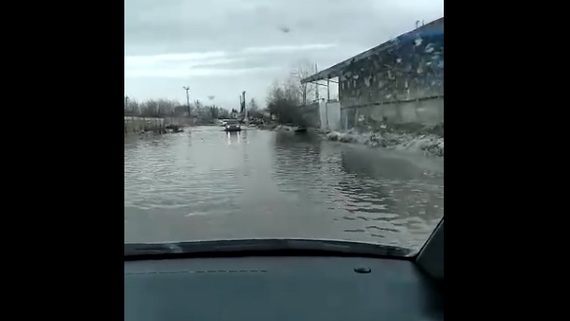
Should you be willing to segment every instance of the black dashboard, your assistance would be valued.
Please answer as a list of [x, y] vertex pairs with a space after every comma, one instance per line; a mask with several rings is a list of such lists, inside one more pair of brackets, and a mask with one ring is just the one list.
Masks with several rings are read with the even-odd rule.
[[250, 256], [252, 257], [185, 258], [158, 260], [125, 261], [125, 321], [152, 321], [231, 320], [255, 321], [284, 320], [327, 320], [349, 320], [353, 321], [368, 320], [443, 320], [443, 291], [412, 260], [350, 257], [300, 256]]

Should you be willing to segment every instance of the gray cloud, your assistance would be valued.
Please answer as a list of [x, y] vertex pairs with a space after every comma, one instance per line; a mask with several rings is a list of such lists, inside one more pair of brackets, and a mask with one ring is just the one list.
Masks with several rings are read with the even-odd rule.
[[[301, 59], [309, 59], [318, 63], [320, 68], [324, 68], [374, 46], [413, 28], [416, 20], [430, 21], [443, 16], [443, 0], [363, 0], [357, 1], [337, 0], [211, 0], [202, 2], [197, 0], [125, 0], [125, 55], [129, 62], [126, 67], [126, 87], [127, 94], [145, 99], [150, 96], [175, 98], [185, 96], [180, 87], [185, 83], [200, 81], [201, 85], [195, 87], [194, 95], [201, 96], [213, 95], [221, 102], [232, 102], [237, 94], [244, 89], [259, 95], [259, 100], [263, 100], [264, 91], [275, 78], [282, 77], [293, 63]], [[194, 53], [223, 53], [218, 56], [205, 54], [206, 58], [199, 59], [159, 60], [156, 55]], [[133, 56], [138, 56], [139, 61], [133, 64]]]

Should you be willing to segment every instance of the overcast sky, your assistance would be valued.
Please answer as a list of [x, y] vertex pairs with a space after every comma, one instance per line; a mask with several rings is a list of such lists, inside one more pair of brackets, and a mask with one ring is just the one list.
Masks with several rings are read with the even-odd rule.
[[264, 107], [267, 89], [274, 80], [284, 79], [296, 62], [305, 59], [315, 62], [321, 70], [373, 47], [389, 39], [414, 28], [416, 20], [432, 21], [443, 16], [443, 0], [206, 0], [125, 0], [125, 94], [140, 101], [151, 98], [175, 99], [185, 103], [185, 92], [182, 87], [189, 85], [191, 101], [198, 99], [205, 103], [214, 103], [228, 109], [237, 108], [241, 91], [246, 90], [247, 100], [253, 97]]

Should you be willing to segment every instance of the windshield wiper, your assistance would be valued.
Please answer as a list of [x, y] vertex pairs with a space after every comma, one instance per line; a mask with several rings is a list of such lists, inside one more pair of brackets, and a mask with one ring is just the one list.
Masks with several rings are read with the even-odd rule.
[[412, 250], [395, 246], [348, 241], [313, 239], [237, 239], [235, 240], [193, 241], [162, 243], [134, 243], [124, 244], [124, 260], [131, 260], [190, 257], [198, 257], [251, 256], [300, 255], [323, 256], [357, 256], [403, 258], [408, 258], [413, 256]]

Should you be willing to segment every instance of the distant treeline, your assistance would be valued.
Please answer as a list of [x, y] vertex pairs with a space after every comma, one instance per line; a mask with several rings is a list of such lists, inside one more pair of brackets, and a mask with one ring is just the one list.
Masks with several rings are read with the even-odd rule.
[[175, 100], [159, 99], [157, 100], [151, 99], [141, 102], [125, 97], [124, 112], [125, 116], [158, 117], [188, 117], [189, 108], [191, 116], [198, 119], [198, 121], [207, 123], [212, 122], [218, 118], [228, 118], [230, 114], [228, 110], [212, 105], [204, 105], [198, 100], [190, 104], [190, 108], [186, 105], [181, 104]]

